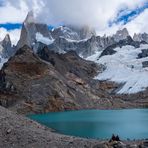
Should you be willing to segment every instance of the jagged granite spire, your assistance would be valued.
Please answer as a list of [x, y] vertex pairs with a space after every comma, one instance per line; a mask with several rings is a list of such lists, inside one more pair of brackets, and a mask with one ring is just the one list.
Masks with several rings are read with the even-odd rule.
[[135, 41], [140, 41], [138, 42], [144, 41], [148, 43], [148, 34], [146, 33], [140, 34], [142, 33], [137, 34], [135, 33], [133, 37], [134, 42]]
[[128, 30], [125, 28], [119, 30], [116, 32], [117, 33], [113, 35], [114, 40], [117, 42], [121, 40], [123, 40], [127, 38], [129, 35], [130, 37]]
[[11, 41], [9, 34], [7, 34], [3, 40], [0, 42], [2, 43], [0, 43], [3, 48], [1, 52], [2, 56], [2, 57], [7, 58], [8, 58], [14, 54], [13, 51], [14, 53]]
[[34, 17], [34, 15], [33, 11], [29, 11], [25, 20], [24, 23], [35, 23], [36, 21]]
[[52, 37], [50, 33], [47, 25], [45, 24], [38, 23], [34, 17], [33, 11], [30, 11], [27, 16], [22, 26], [21, 34], [20, 39], [17, 45], [17, 49], [18, 49], [24, 46], [24, 45], [28, 45], [29, 47], [33, 47], [33, 45], [37, 42], [36, 39], [36, 34], [39, 33], [44, 37], [49, 38], [47, 39], [52, 39]]
[[11, 42], [9, 34], [6, 34], [5, 39], [4, 37], [3, 42], [9, 42], [10, 43]]

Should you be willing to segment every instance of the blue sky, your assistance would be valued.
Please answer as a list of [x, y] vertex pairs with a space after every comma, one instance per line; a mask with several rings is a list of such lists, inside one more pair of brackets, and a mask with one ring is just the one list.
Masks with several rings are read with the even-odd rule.
[[22, 27], [22, 24], [18, 23], [13, 23], [15, 24], [11, 23], [7, 23], [3, 24], [0, 24], [0, 28], [4, 28], [8, 30], [19, 29]]
[[[122, 9], [118, 11], [116, 18], [113, 19], [115, 20], [109, 20], [108, 23], [109, 27], [110, 27], [115, 24], [119, 24], [121, 23], [126, 24], [130, 21], [134, 19], [146, 9], [148, 8], [148, 2], [145, 2], [144, 4], [139, 7], [134, 8], [136, 9], [131, 10], [127, 7]], [[21, 28], [22, 24], [20, 23], [16, 23], [18, 22], [14, 23], [8, 22], [9, 23], [4, 23], [0, 24], [0, 27], [6, 28], [8, 30], [14, 29], [18, 29]], [[4, 2], [3, 0], [0, 0], [0, 7], [3, 6]], [[52, 25], [53, 24], [48, 24], [50, 29], [53, 28]]]
[[134, 19], [139, 15], [146, 9], [148, 9], [148, 2], [145, 2], [144, 5], [143, 5], [132, 10], [131, 10], [127, 8], [122, 9], [118, 12], [117, 16], [114, 21], [110, 21], [109, 24], [109, 26], [113, 26], [111, 25], [121, 23], [126, 24], [130, 21]]
[[[108, 24], [110, 28], [111, 27], [115, 24], [118, 24], [123, 23], [124, 25], [133, 20], [134, 19], [146, 9], [148, 9], [148, 2], [145, 3], [145, 4], [140, 7], [134, 8], [136, 9], [131, 10], [127, 8], [121, 9], [118, 13], [115, 19], [113, 20], [109, 20]], [[21, 28], [22, 24], [20, 23], [3, 23], [5, 24], [0, 24], [0, 28], [2, 27], [8, 30], [19, 29]], [[53, 24], [47, 24], [49, 25], [49, 29], [55, 28], [51, 25]], [[2, 0], [0, 0], [0, 6], [2, 6]]]
[[61, 24], [83, 25], [88, 25], [96, 29], [98, 35], [109, 34], [109, 35], [115, 33], [119, 29], [125, 27], [129, 30], [130, 34], [134, 34], [135, 31], [136, 33], [143, 32], [148, 32], [148, 0], [0, 0], [0, 41], [4, 37], [6, 33], [10, 33], [12, 39], [15, 43], [19, 37], [22, 24], [29, 10], [33, 10], [35, 13], [36, 20], [41, 23], [45, 23], [48, 24], [50, 29], [53, 28], [50, 26], [57, 26]]

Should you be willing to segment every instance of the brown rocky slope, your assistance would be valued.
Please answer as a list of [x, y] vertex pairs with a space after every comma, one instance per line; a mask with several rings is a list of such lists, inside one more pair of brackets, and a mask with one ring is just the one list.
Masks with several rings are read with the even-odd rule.
[[52, 111], [58, 111], [79, 109], [83, 109], [98, 108], [104, 104], [106, 105], [110, 104], [109, 100], [104, 98], [100, 98], [100, 92], [98, 88], [93, 88], [94, 84], [92, 79], [98, 71], [99, 67], [92, 62], [86, 61], [81, 58], [74, 52], [69, 52], [65, 54], [59, 54], [48, 51], [45, 47], [43, 50], [39, 51], [38, 55], [33, 52], [34, 51], [27, 46], [22, 47], [24, 48], [19, 49], [16, 53], [3, 67], [0, 73], [0, 104], [5, 107], [8, 107], [15, 110], [20, 113], [42, 113]]
[[92, 62], [85, 60], [81, 58], [73, 51], [63, 54], [54, 53], [53, 51], [49, 51], [46, 47], [38, 51], [37, 55], [28, 46], [24, 46], [16, 52], [14, 56], [10, 58], [8, 62], [4, 64], [3, 68], [0, 72], [0, 105], [16, 111], [23, 114], [32, 113], [43, 113], [53, 111], [78, 110], [76, 109], [105, 109], [147, 107], [148, 103], [147, 98], [147, 91], [139, 94], [129, 95], [117, 95], [116, 90], [121, 87], [120, 85], [110, 82], [94, 80], [93, 77], [103, 70], [103, 66], [99, 66]]

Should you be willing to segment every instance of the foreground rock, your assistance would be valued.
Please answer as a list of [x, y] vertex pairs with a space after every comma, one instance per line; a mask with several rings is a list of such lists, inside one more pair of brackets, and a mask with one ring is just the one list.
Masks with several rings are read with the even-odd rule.
[[108, 99], [100, 96], [103, 96], [96, 82], [93, 78], [97, 73], [100, 68], [90, 61], [86, 61], [81, 58], [74, 52], [69, 52], [65, 54], [58, 54], [49, 51], [45, 48], [38, 53], [39, 55], [34, 54], [33, 50], [28, 47], [29, 46], [25, 46], [17, 51], [15, 55], [11, 58], [9, 60], [3, 67], [0, 74], [0, 104], [13, 110], [15, 110], [20, 113], [42, 113], [52, 111], [60, 111], [81, 109], [102, 108], [106, 106], [111, 106], [112, 104]]
[[138, 141], [132, 142], [116, 142], [118, 141], [111, 142], [95, 140], [78, 138], [70, 136], [66, 136], [58, 134], [51, 132], [51, 129], [49, 129], [39, 124], [24, 117], [15, 114], [15, 113], [11, 112], [6, 109], [2, 107], [0, 107], [0, 135], [0, 147], [9, 148], [37, 148], [88, 148], [132, 148], [132, 147], [136, 148], [143, 147], [141, 148], [146, 148], [147, 147], [147, 143], [146, 141], [142, 142], [136, 142]]

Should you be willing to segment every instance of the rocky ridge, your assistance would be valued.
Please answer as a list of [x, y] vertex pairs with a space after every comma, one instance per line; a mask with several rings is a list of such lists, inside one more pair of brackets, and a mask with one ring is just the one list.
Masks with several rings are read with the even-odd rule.
[[14, 47], [12, 45], [10, 38], [11, 37], [7, 34], [4, 39], [0, 42], [0, 46], [1, 50], [0, 48], [1, 52], [0, 50], [0, 56], [3, 58], [8, 58], [14, 55], [15, 51]]
[[12, 108], [17, 111], [21, 113], [33, 112], [34, 113], [40, 113], [52, 111], [57, 111], [90, 108], [96, 108], [102, 105], [107, 105], [108, 99], [100, 98], [100, 93], [99, 89], [94, 89], [96, 85], [92, 78], [93, 78], [99, 69], [97, 65], [92, 62], [86, 61], [81, 58], [74, 52], [69, 52], [65, 54], [60, 54], [52, 52], [45, 48], [38, 52], [38, 55], [33, 52], [34, 51], [27, 46], [22, 47], [24, 48], [19, 49], [13, 57], [9, 59], [8, 63], [5, 63], [1, 71], [0, 76], [1, 83], [0, 86], [0, 104], [6, 107]]
[[34, 17], [34, 15], [32, 11], [30, 12], [29, 12], [22, 26], [21, 34], [20, 39], [18, 42], [17, 46], [17, 50], [18, 49], [24, 46], [24, 45], [28, 45], [29, 47], [33, 47], [33, 46], [36, 42], [37, 41], [36, 38], [36, 34], [39, 33], [45, 37], [51, 39], [52, 39], [52, 37], [50, 33], [47, 25], [45, 24], [37, 23]]

